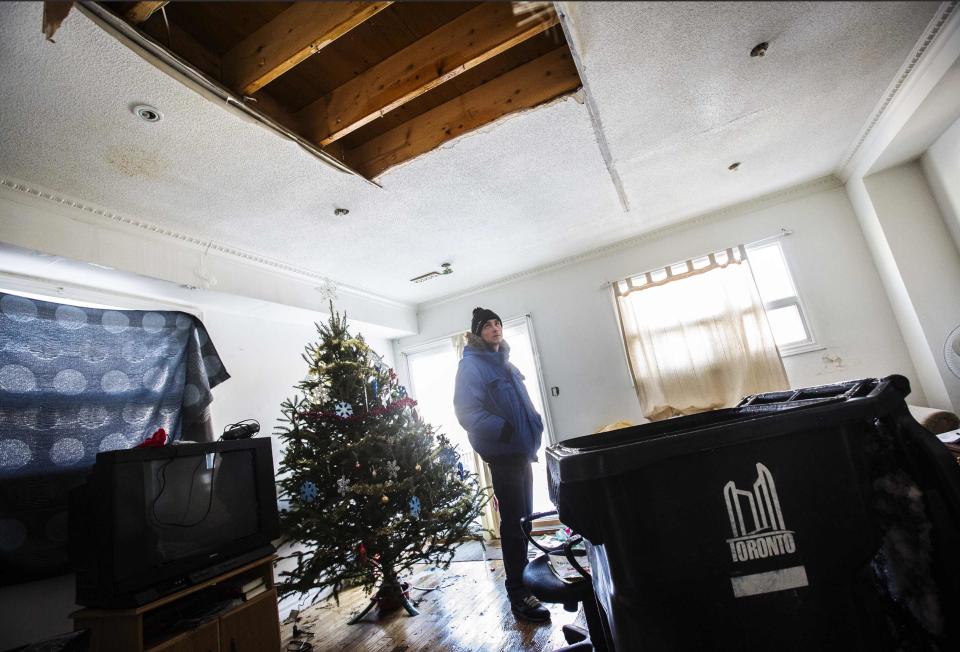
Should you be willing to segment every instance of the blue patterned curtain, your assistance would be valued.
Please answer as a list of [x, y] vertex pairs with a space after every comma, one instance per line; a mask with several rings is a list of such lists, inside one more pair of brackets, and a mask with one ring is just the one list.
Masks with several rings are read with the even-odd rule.
[[172, 439], [209, 440], [211, 433], [208, 406], [212, 399], [211, 389], [229, 377], [200, 320], [186, 313], [167, 311], [119, 311], [72, 306], [0, 293], [0, 585], [65, 571], [66, 493], [80, 482], [100, 451], [134, 447], [162, 426]]

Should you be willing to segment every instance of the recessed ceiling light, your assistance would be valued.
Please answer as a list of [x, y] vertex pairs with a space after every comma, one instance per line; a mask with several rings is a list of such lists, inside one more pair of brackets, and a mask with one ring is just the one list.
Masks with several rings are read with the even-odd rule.
[[739, 170], [738, 169], [741, 164], [740, 162], [735, 162], [728, 166], [728, 170], [733, 171]]
[[162, 119], [162, 115], [160, 111], [154, 107], [147, 105], [138, 105], [133, 108], [133, 112], [144, 121], [153, 123], [158, 122]]
[[766, 53], [769, 46], [769, 42], [762, 42], [757, 45], [751, 50], [750, 55], [752, 57], [763, 57]]
[[337, 216], [341, 216], [346, 215], [349, 213], [349, 209], [343, 208], [338, 208], [335, 208], [334, 213]]

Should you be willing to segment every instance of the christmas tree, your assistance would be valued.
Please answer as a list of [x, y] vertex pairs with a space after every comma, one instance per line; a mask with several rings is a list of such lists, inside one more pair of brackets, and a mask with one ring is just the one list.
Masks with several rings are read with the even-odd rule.
[[399, 384], [395, 372], [386, 366], [360, 335], [352, 337], [343, 318], [332, 307], [328, 324], [318, 325], [319, 341], [306, 347], [304, 357], [309, 366], [309, 376], [296, 387], [303, 393], [283, 403], [280, 433], [286, 443], [277, 486], [291, 506], [280, 514], [284, 537], [301, 545], [284, 559], [296, 559], [296, 569], [281, 573], [281, 595], [331, 588], [335, 599], [344, 586], [360, 584], [369, 594], [377, 589], [368, 607], [351, 622], [357, 621], [376, 604], [384, 612], [403, 606], [415, 616], [399, 577], [418, 562], [430, 562], [446, 569], [458, 544], [476, 535], [475, 522], [486, 500], [474, 474], [466, 472], [452, 443], [418, 416], [415, 402]]

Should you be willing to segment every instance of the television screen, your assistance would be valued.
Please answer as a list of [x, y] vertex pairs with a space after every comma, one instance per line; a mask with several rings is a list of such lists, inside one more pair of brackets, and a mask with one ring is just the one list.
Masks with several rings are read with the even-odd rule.
[[270, 439], [261, 439], [170, 446], [162, 448], [115, 451], [98, 455], [90, 480], [71, 508], [71, 533], [78, 556], [78, 603], [100, 605], [139, 604], [250, 560], [250, 554], [261, 556], [273, 551], [269, 542], [279, 534]]

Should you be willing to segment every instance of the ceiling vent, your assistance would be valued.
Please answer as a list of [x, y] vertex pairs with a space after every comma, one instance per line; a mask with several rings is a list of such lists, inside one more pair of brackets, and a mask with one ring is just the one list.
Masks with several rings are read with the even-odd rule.
[[413, 278], [409, 280], [414, 283], [420, 283], [445, 275], [453, 274], [453, 271], [450, 263], [443, 263], [441, 266], [441, 271], [431, 271]]

